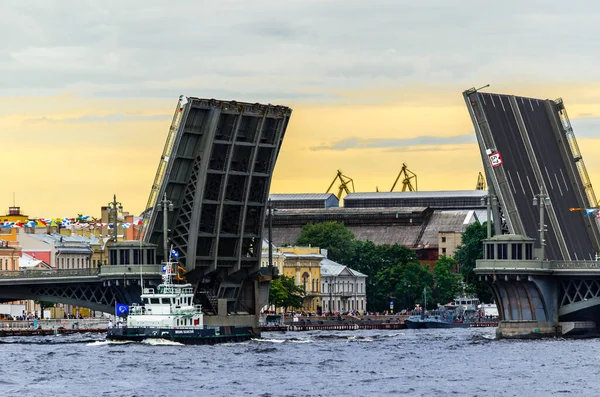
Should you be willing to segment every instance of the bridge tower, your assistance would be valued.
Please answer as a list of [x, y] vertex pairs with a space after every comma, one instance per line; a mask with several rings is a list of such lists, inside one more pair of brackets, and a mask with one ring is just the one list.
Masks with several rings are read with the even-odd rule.
[[[179, 252], [179, 259], [186, 272], [186, 279], [196, 285], [196, 296], [208, 313], [216, 315], [236, 314], [254, 316], [267, 301], [270, 276], [261, 272], [262, 233], [272, 173], [292, 111], [289, 107], [189, 97], [182, 96], [179, 100], [144, 215], [143, 239], [160, 247], [164, 246], [167, 237], [168, 245]], [[166, 194], [174, 207], [168, 218], [168, 237], [163, 232], [163, 218], [156, 210], [158, 199]], [[159, 260], [166, 260], [158, 251]]]

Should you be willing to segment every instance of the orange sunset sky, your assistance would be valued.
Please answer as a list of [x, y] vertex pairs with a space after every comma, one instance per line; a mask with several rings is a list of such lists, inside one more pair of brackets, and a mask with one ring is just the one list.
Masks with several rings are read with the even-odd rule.
[[[108, 1], [105, 7], [92, 7], [76, 2], [32, 10], [17, 4], [4, 6], [0, 34], [20, 39], [0, 43], [0, 130], [2, 134], [0, 213], [15, 203], [30, 217], [97, 216], [115, 193], [126, 210], [137, 215], [144, 209], [179, 95], [282, 104], [294, 109], [277, 163], [271, 193], [324, 193], [339, 169], [354, 179], [356, 191], [389, 190], [404, 161], [418, 176], [418, 190], [474, 189], [478, 173], [483, 169], [462, 92], [473, 86], [492, 85], [485, 91], [564, 100], [594, 187], [600, 186], [600, 89], [596, 55], [585, 38], [594, 36], [595, 23], [582, 12], [569, 37], [551, 37], [553, 29], [579, 12], [576, 7], [570, 12], [524, 6], [516, 13], [508, 4], [487, 6], [466, 0], [463, 8], [449, 7], [443, 1], [427, 1], [417, 5], [402, 1], [360, 2], [344, 1], [268, 3], [250, 8], [232, 0], [200, 7], [191, 3], [185, 15], [159, 1], [148, 1], [146, 10], [137, 10], [134, 5]], [[485, 23], [469, 17], [469, 13], [481, 12], [483, 6], [491, 16]], [[454, 14], [469, 22], [468, 26], [448, 22]]]

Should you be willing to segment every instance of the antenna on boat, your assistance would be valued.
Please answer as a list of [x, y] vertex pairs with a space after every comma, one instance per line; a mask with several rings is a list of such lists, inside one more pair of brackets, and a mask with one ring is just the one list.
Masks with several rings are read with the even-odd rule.
[[165, 192], [161, 201], [157, 203], [156, 207], [158, 211], [163, 211], [163, 261], [166, 267], [166, 283], [171, 284], [172, 280], [171, 281], [172, 274], [176, 273], [176, 263], [171, 262], [171, 253], [173, 252], [172, 245], [169, 251], [168, 226], [168, 212], [171, 211], [172, 212], [174, 207], [172, 201], [168, 200]]
[[144, 258], [142, 246], [142, 241], [140, 238], [140, 251], [139, 256], [140, 276], [140, 282], [141, 294], [144, 294], [143, 274], [142, 270], [143, 264], [143, 256]]

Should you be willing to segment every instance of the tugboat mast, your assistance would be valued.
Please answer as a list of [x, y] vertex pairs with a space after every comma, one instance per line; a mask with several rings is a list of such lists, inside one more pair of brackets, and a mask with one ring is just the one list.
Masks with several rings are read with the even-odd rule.
[[171, 271], [167, 271], [168, 283], [171, 284], [171, 279], [172, 275], [177, 271], [177, 263], [170, 260], [170, 255], [168, 233], [168, 211], [173, 212], [173, 205], [172, 201], [168, 200], [165, 192], [161, 201], [157, 204], [157, 208], [159, 211], [163, 211], [163, 260], [166, 266], [171, 267]]

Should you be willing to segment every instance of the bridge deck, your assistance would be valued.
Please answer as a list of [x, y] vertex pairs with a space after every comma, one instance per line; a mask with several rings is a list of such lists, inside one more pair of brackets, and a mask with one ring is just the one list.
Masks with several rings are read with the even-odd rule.
[[[492, 177], [488, 183], [497, 194], [508, 220], [508, 232], [522, 234], [536, 239], [536, 246], [540, 247], [539, 236], [539, 208], [531, 202], [542, 186], [550, 199], [545, 211], [546, 237], [546, 258], [552, 260], [592, 260], [599, 247], [595, 237], [597, 224], [579, 212], [569, 212], [570, 207], [589, 207], [581, 180], [575, 166], [575, 160], [568, 149], [564, 130], [557, 113], [556, 105], [553, 101], [478, 92], [465, 92], [479, 140], [483, 158], [487, 175]], [[488, 150], [500, 152], [503, 163], [495, 168], [487, 160]]]

